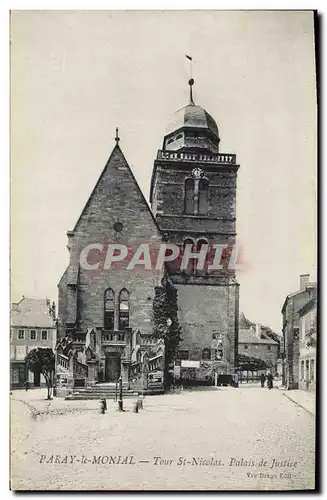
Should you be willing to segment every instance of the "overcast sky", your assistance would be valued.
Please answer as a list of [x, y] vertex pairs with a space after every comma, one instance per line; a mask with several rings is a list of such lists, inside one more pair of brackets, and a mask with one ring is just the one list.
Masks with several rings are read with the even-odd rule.
[[313, 22], [311, 12], [183, 11], [152, 12], [148, 11], [23, 11], [11, 13], [11, 165], [12, 199], [12, 301], [20, 300], [21, 296], [48, 297], [57, 302], [57, 284], [68, 262], [66, 231], [73, 228], [114, 146], [115, 127], [119, 125], [120, 145], [147, 199], [153, 162], [172, 114], [188, 102], [189, 65], [184, 53], [193, 55], [194, 100], [211, 114], [217, 122], [221, 136], [220, 151], [236, 153], [240, 164], [237, 193], [237, 231], [248, 269], [238, 274], [240, 285], [240, 307], [247, 317], [281, 331], [281, 310], [286, 294], [298, 289], [300, 274], [308, 272], [315, 278], [316, 246], [316, 103]]

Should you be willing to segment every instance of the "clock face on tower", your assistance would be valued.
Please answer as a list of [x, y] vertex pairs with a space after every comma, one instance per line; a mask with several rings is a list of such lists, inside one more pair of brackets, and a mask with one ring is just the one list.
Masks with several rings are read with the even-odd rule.
[[192, 174], [193, 178], [197, 180], [201, 178], [202, 176], [203, 178], [204, 172], [201, 168], [197, 167], [192, 170]]

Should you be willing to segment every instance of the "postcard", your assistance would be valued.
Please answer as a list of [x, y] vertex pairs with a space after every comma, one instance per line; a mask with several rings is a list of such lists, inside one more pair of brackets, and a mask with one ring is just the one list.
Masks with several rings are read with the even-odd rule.
[[11, 489], [15, 491], [275, 491], [315, 490], [317, 486], [315, 444], [317, 359], [317, 264], [316, 260], [317, 90], [315, 32], [318, 17], [314, 11], [107, 10], [14, 10], [10, 16], [11, 139], [11, 305], [10, 335]]

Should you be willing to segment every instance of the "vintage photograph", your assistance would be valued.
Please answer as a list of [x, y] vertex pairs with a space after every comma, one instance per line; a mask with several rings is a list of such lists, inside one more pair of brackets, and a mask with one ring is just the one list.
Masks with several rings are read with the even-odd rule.
[[196, 10], [15, 10], [10, 12], [10, 176], [11, 202], [10, 281], [10, 489], [44, 491], [287, 491], [316, 489], [316, 450], [317, 312], [317, 138], [316, 12], [308, 10]]

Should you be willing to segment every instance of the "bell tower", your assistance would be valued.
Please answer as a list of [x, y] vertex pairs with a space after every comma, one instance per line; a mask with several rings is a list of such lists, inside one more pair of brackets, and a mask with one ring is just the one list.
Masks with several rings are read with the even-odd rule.
[[[151, 181], [150, 198], [152, 209], [165, 241], [179, 245], [182, 255], [189, 254], [183, 265], [168, 264], [168, 270], [171, 278], [178, 290], [179, 302], [179, 312], [183, 330], [185, 348], [189, 353], [190, 359], [201, 359], [203, 349], [211, 352], [211, 361], [216, 360], [217, 352], [215, 341], [218, 337], [222, 340], [224, 361], [229, 370], [233, 368], [237, 353], [238, 311], [238, 285], [235, 279], [235, 271], [228, 263], [228, 258], [234, 246], [236, 237], [236, 185], [238, 166], [235, 154], [220, 152], [220, 138], [217, 124], [207, 111], [195, 104], [193, 94], [194, 79], [189, 79], [189, 103], [174, 114], [167, 128], [162, 147], [158, 152], [154, 164]], [[219, 258], [215, 261], [217, 246], [222, 250], [222, 266]], [[205, 252], [205, 264], [201, 268], [199, 255]]]
[[154, 164], [150, 192], [150, 198], [152, 209], [160, 228], [170, 242], [183, 245], [186, 240], [193, 240], [195, 245], [199, 247], [198, 241], [205, 241], [210, 245], [216, 244], [234, 246], [236, 234], [236, 185], [237, 173], [239, 166], [236, 161], [236, 155], [219, 151], [220, 138], [216, 121], [201, 107], [194, 104], [192, 88], [195, 80], [191, 79], [189, 83], [190, 89], [190, 103], [176, 112], [169, 123], [163, 142], [163, 148], [158, 151]]

